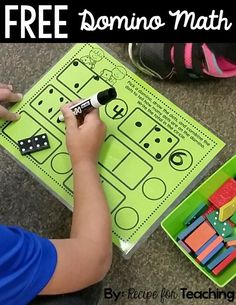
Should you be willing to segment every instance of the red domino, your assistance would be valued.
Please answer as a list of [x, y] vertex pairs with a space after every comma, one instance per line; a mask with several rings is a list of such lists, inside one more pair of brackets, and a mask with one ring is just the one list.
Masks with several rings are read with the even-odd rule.
[[216, 239], [201, 253], [196, 259], [199, 263], [203, 261], [219, 244], [223, 241], [223, 238], [220, 236], [218, 236], [217, 239]]
[[217, 208], [219, 208], [223, 206], [230, 201], [236, 196], [236, 180], [235, 180], [232, 178], [230, 178], [209, 198], [209, 201]]
[[184, 241], [185, 244], [191, 249], [195, 252], [196, 252], [217, 233], [209, 223], [205, 221], [187, 237]]
[[234, 228], [235, 226], [235, 225], [232, 221], [228, 220], [227, 221], [230, 225], [230, 226]]
[[202, 215], [202, 216], [206, 218], [206, 216], [216, 210], [216, 207], [214, 205], [210, 205], [206, 212]]
[[228, 241], [226, 244], [227, 247], [236, 246], [236, 240], [230, 240], [232, 241]]
[[225, 269], [230, 263], [236, 259], [236, 248], [231, 254], [218, 265], [212, 270], [213, 274], [216, 275], [217, 275]]

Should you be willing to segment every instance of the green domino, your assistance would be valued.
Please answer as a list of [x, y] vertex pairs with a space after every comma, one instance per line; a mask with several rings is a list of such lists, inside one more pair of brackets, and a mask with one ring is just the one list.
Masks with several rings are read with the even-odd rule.
[[232, 217], [231, 216], [230, 221], [234, 223], [235, 225], [236, 223], [236, 213], [234, 213]]
[[185, 225], [189, 225], [199, 217], [208, 209], [208, 205], [204, 203], [202, 203], [197, 207], [199, 208], [195, 209], [185, 221]]
[[219, 221], [219, 212], [217, 211], [215, 211], [211, 213], [207, 216], [207, 218], [216, 231], [220, 236], [224, 237], [224, 238], [229, 236], [233, 233], [233, 229], [227, 222], [223, 222]]
[[231, 241], [236, 240], [236, 235], [232, 236], [231, 236], [224, 239], [225, 242], [227, 242]]

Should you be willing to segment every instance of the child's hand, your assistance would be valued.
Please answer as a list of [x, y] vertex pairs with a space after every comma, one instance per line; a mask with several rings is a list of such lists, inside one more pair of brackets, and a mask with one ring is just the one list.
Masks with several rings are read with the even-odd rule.
[[[0, 82], [0, 103], [3, 102], [17, 102], [21, 100], [22, 100], [22, 94], [18, 93], [13, 93], [13, 88], [11, 85], [1, 84]], [[10, 121], [15, 121], [19, 119], [20, 118], [20, 114], [18, 113], [12, 113], [7, 110], [8, 109], [1, 105], [0, 106], [0, 119], [4, 119]]]
[[75, 166], [84, 162], [85, 161], [96, 163], [99, 153], [100, 149], [105, 137], [106, 131], [106, 127], [104, 123], [100, 119], [98, 110], [96, 109], [93, 110], [85, 116], [83, 122], [78, 121], [73, 113], [69, 108], [72, 104], [67, 104], [61, 108], [63, 114], [66, 126], [66, 138], [67, 148], [71, 158], [72, 166]]

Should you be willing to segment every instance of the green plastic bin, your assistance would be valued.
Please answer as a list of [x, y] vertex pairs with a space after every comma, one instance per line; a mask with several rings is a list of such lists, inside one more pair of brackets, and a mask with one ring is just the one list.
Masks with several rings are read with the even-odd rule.
[[[176, 238], [179, 232], [185, 228], [184, 222], [189, 215], [203, 202], [208, 202], [208, 198], [230, 177], [236, 177], [236, 155], [228, 161], [209, 178], [202, 184], [193, 192], [181, 203], [162, 221], [161, 225], [164, 230], [180, 250], [189, 258], [191, 262], [213, 282], [220, 287], [223, 287], [236, 277], [236, 260], [227, 267], [220, 275], [216, 276], [209, 272], [208, 272], [206, 268], [197, 263], [193, 257], [189, 254], [177, 243]], [[236, 234], [236, 227], [235, 230], [234, 234]]]

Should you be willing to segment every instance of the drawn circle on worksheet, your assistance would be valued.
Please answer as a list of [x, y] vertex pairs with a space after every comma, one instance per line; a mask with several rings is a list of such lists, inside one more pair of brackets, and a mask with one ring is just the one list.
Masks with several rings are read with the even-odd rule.
[[172, 168], [178, 171], [184, 171], [188, 169], [192, 166], [193, 160], [193, 158], [190, 152], [184, 149], [178, 149], [174, 151], [173, 151], [170, 156], [169, 159], [169, 163]]
[[117, 98], [116, 98], [105, 106], [105, 112], [107, 115], [109, 117], [114, 120], [122, 119], [127, 113], [128, 111], [128, 106], [124, 100]]
[[55, 155], [51, 161], [51, 166], [55, 173], [56, 172], [58, 174], [65, 174], [69, 172], [70, 172], [71, 168], [71, 164], [69, 154], [65, 152], [63, 152]]
[[165, 195], [166, 191], [166, 185], [163, 180], [160, 179], [155, 177], [154, 177], [147, 179], [143, 184], [142, 189], [144, 196], [151, 200], [156, 200], [160, 199]]
[[79, 65], [79, 61], [78, 60], [74, 60], [73, 63], [74, 66], [78, 66]]
[[137, 212], [134, 208], [130, 207], [123, 207], [118, 210], [117, 211], [114, 217], [115, 222], [117, 226], [118, 227], [123, 230], [130, 230], [132, 229], [138, 224], [139, 220], [139, 216]]

